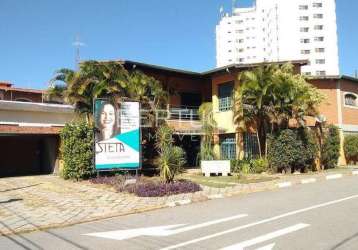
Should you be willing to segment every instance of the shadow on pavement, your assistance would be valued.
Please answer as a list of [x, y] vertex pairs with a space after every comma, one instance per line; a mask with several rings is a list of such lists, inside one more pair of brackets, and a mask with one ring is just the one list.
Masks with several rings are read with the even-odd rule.
[[[43, 247], [37, 244], [23, 235], [21, 234], [16, 234], [15, 231], [8, 226], [2, 222], [0, 220], [0, 225], [3, 225], [9, 231], [13, 233], [14, 234], [8, 235], [2, 235], [2, 233], [0, 230], [0, 237], [4, 237], [6, 238], [15, 244], [27, 250], [28, 249], [46, 249], [46, 247]], [[39, 227], [28, 220], [24, 217], [20, 215], [13, 211], [9, 211], [11, 212], [20, 218], [28, 224], [31, 225], [36, 228], [40, 232], [42, 232], [48, 234], [65, 242], [79, 249], [85, 250], [89, 248], [87, 248], [69, 240], [64, 237], [54, 233], [50, 231], [44, 231], [39, 228]], [[20, 238], [23, 242], [19, 241]], [[9, 210], [8, 208], [4, 207], [5, 208]], [[31, 247], [28, 246], [31, 245]]]
[[37, 186], [43, 184], [41, 183], [37, 183], [39, 184], [35, 184], [27, 186], [15, 188], [3, 190], [0, 190], [0, 193], [5, 192], [13, 191], [18, 190], [19, 190], [31, 187]]
[[22, 201], [24, 199], [16, 198], [14, 199], [9, 199], [6, 201], [0, 201], [0, 204], [4, 204], [18, 201]]
[[343, 246], [350, 241], [357, 237], [358, 237], [358, 233], [355, 234], [345, 239], [336, 245], [331, 248], [331, 250], [335, 250], [338, 249]]

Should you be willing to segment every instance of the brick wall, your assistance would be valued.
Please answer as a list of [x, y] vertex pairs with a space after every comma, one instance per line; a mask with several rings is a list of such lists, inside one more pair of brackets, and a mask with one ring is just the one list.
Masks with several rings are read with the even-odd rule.
[[338, 80], [334, 79], [316, 79], [314, 80], [309, 80], [309, 81], [313, 86], [317, 87], [322, 94], [324, 94], [325, 98], [326, 98], [320, 106], [319, 109], [320, 113], [326, 117], [329, 124], [338, 124], [339, 122], [338, 116], [337, 97], [337, 84]]
[[28, 126], [24, 127], [15, 125], [6, 125], [0, 124], [0, 134], [35, 134], [54, 135], [59, 134], [62, 128], [63, 127], [32, 127]]
[[[349, 80], [342, 79], [340, 80], [341, 94], [342, 112], [342, 116], [343, 124], [356, 125], [358, 125], [358, 106], [354, 107], [346, 106], [345, 103], [344, 97], [346, 93], [352, 93], [356, 95], [358, 97], [358, 82], [349, 81]], [[357, 101], [358, 103], [358, 99], [357, 98]]]

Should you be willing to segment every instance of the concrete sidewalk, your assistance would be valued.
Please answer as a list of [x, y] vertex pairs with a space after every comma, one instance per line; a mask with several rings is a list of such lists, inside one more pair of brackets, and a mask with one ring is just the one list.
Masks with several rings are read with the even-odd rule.
[[327, 180], [327, 175], [340, 178], [345, 176], [354, 174], [351, 169], [346, 169], [342, 170], [336, 170], [331, 173], [327, 172], [313, 174], [295, 175], [277, 175], [280, 179], [261, 183], [243, 184], [239, 184], [232, 187], [222, 188], [217, 188], [203, 187], [203, 191], [192, 194], [183, 194], [166, 197], [150, 198], [143, 198], [128, 194], [116, 192], [110, 188], [100, 185], [94, 185], [87, 182], [77, 182], [65, 181], [56, 176], [40, 176], [5, 178], [0, 178], [0, 234], [10, 234], [70, 225], [111, 217], [166, 207], [187, 204], [192, 202], [203, 201], [210, 199], [221, 198], [229, 196], [280, 188], [280, 184], [287, 183], [281, 187], [286, 187], [297, 184], [305, 184], [302, 180], [313, 179], [316, 181]]

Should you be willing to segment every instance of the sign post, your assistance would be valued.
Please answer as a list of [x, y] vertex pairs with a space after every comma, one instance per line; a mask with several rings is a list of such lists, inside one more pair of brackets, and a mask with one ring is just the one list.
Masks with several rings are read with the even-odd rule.
[[97, 171], [133, 170], [137, 172], [141, 167], [140, 154], [141, 150], [140, 141], [140, 107], [139, 102], [128, 102], [114, 103], [107, 99], [96, 99], [94, 103], [94, 112], [96, 132], [95, 133], [95, 167]]

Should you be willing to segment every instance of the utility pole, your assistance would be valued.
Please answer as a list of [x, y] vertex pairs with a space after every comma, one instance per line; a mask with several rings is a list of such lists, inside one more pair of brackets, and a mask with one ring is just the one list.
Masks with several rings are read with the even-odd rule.
[[86, 45], [80, 41], [80, 39], [79, 35], [76, 35], [76, 37], [75, 42], [71, 45], [75, 46], [76, 50], [75, 59], [76, 70], [77, 69], [79, 68], [80, 58], [81, 60], [80, 55], [80, 48]]

